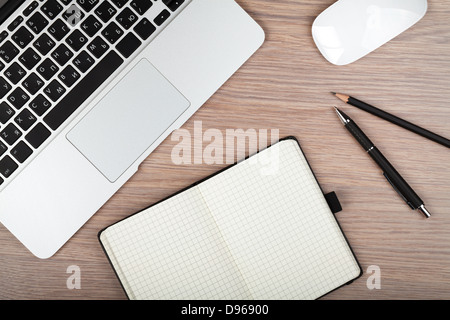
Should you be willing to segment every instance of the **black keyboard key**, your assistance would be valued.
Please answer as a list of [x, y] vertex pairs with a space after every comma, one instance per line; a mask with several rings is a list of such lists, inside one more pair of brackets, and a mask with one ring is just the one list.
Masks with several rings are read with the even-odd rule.
[[24, 109], [14, 120], [19, 127], [24, 131], [27, 131], [37, 120], [35, 116], [27, 109]]
[[73, 4], [62, 14], [63, 18], [72, 26], [76, 26], [84, 17], [85, 15], [83, 11], [74, 4]]
[[48, 80], [54, 76], [59, 70], [59, 68], [51, 59], [47, 58], [48, 59], [44, 60], [42, 64], [38, 66], [36, 70], [43, 76], [45, 80]]
[[26, 17], [28, 17], [39, 5], [37, 1], [33, 1], [23, 12], [23, 15]]
[[102, 31], [102, 34], [106, 39], [108, 41], [112, 44], [113, 44], [122, 36], [123, 32], [122, 30], [116, 23], [112, 22]]
[[0, 47], [0, 56], [7, 64], [19, 54], [19, 49], [13, 44], [8, 40]]
[[5, 65], [6, 64], [3, 64], [0, 60], [0, 71], [4, 69]]
[[44, 82], [39, 76], [34, 73], [32, 73], [22, 82], [22, 86], [32, 95], [36, 94], [39, 90], [44, 84]]
[[25, 92], [22, 88], [18, 87], [8, 96], [8, 100], [16, 109], [20, 109], [29, 99], [30, 98]]
[[35, 12], [32, 17], [28, 19], [26, 23], [34, 33], [39, 34], [49, 23], [47, 19], [39, 12]]
[[119, 9], [123, 7], [128, 1], [129, 0], [111, 0], [112, 3], [116, 5]]
[[116, 49], [126, 58], [130, 57], [134, 52], [141, 44], [141, 42], [134, 34], [130, 33], [129, 33], [117, 44]]
[[166, 3], [166, 5], [172, 12], [177, 10], [184, 2], [184, 0], [162, 0], [165, 5]]
[[25, 142], [21, 141], [11, 150], [11, 155], [20, 163], [24, 163], [31, 155], [33, 152], [31, 148], [25, 143]]
[[59, 4], [56, 0], [49, 0], [41, 6], [41, 9], [44, 14], [51, 20], [52, 20], [63, 10], [63, 6]]
[[30, 31], [28, 31], [26, 27], [22, 26], [17, 31], [17, 32], [12, 35], [11, 38], [19, 47], [23, 49], [24, 48], [32, 41], [34, 37]]
[[12, 145], [22, 136], [22, 132], [12, 123], [11, 123], [6, 126], [3, 131], [1, 131], [0, 136], [3, 140], [11, 146]]
[[8, 149], [7, 145], [0, 141], [0, 158]]
[[7, 37], [8, 36], [8, 32], [6, 31], [2, 31], [0, 34], [0, 43], [4, 41]]
[[73, 61], [73, 63], [80, 71], [84, 73], [93, 65], [95, 61], [94, 60], [86, 51], [82, 51]]
[[87, 12], [91, 11], [99, 2], [99, 0], [77, 0], [77, 2], [80, 6], [81, 7]]
[[4, 97], [12, 88], [11, 86], [4, 78], [0, 77], [0, 99]]
[[36, 149], [40, 147], [51, 134], [51, 133], [42, 123], [38, 123], [25, 137], [26, 140]]
[[8, 26], [8, 30], [12, 32], [13, 31], [23, 22], [24, 18], [21, 16], [17, 16], [19, 17], [16, 17], [12, 23]]
[[106, 23], [107, 22], [117, 13], [117, 10], [107, 1], [103, 1], [94, 11], [97, 16], [104, 22]]
[[121, 26], [126, 29], [129, 29], [138, 19], [138, 18], [129, 8], [125, 8], [116, 18], [116, 19]]
[[26, 71], [16, 62], [14, 62], [4, 73], [4, 74], [11, 83], [16, 84], [26, 75]]
[[164, 9], [154, 20], [154, 22], [157, 26], [161, 26], [167, 19], [170, 15], [170, 12], [168, 10]]
[[89, 16], [89, 17], [84, 20], [80, 27], [89, 37], [93, 37], [102, 27], [103, 25], [92, 15]]
[[58, 41], [59, 41], [64, 38], [64, 37], [70, 30], [70, 29], [61, 19], [57, 19], [48, 29], [48, 32]]
[[102, 55], [106, 53], [106, 52], [109, 48], [109, 46], [101, 37], [97, 36], [87, 47], [87, 48], [96, 58], [100, 58]]
[[58, 77], [67, 87], [71, 87], [80, 77], [80, 74], [70, 65], [68, 65], [58, 76]]
[[0, 105], [0, 121], [3, 125], [4, 124], [15, 114], [15, 112], [6, 102], [2, 102]]
[[9, 156], [5, 156], [4, 158], [0, 160], [0, 173], [4, 176], [2, 177], [8, 178], [11, 176], [18, 167], [18, 166]]
[[77, 29], [78, 30], [74, 30], [66, 39], [66, 43], [75, 51], [78, 51], [86, 44], [88, 40], [86, 36], [83, 34]]
[[44, 89], [44, 93], [54, 102], [56, 102], [66, 91], [64, 87], [56, 80], [54, 80]]
[[[67, 5], [71, 3], [73, 1], [71, 0], [58, 0], [61, 2], [65, 5]], [[39, 0], [41, 1], [43, 0]]]
[[69, 49], [63, 44], [62, 44], [56, 49], [51, 54], [51, 55], [53, 58], [59, 65], [64, 66], [73, 56], [73, 52]]
[[134, 30], [143, 40], [147, 40], [156, 30], [156, 28], [147, 18], [143, 18], [136, 26], [134, 29]]
[[41, 59], [41, 58], [38, 53], [35, 52], [32, 48], [28, 48], [19, 58], [19, 61], [29, 70], [31, 70]]
[[45, 33], [44, 33], [33, 43], [34, 47], [43, 55], [45, 55], [54, 47], [56, 43]]
[[73, 89], [45, 116], [44, 120], [51, 129], [56, 130], [64, 123], [66, 119], [70, 117], [86, 99], [90, 97], [93, 92], [112, 75], [117, 68], [123, 63], [123, 59], [114, 51], [110, 51]]
[[39, 94], [29, 105], [30, 109], [34, 112], [39, 116], [41, 116], [51, 107], [51, 103], [41, 94]]
[[138, 14], [143, 15], [152, 5], [152, 1], [150, 0], [133, 0], [130, 5]]

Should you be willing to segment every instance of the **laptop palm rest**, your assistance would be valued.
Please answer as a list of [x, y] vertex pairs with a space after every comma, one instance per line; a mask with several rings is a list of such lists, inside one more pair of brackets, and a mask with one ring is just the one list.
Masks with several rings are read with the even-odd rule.
[[176, 120], [191, 104], [147, 59], [142, 59], [110, 92], [68, 133], [67, 138], [110, 182], [115, 182]]

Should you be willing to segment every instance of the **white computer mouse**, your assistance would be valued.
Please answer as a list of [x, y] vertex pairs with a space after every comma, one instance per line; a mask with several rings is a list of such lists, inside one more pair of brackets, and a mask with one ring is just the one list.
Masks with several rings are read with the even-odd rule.
[[324, 11], [315, 19], [312, 28], [313, 39], [323, 56], [331, 63], [337, 65], [344, 65], [349, 64], [363, 57], [405, 31], [419, 21], [425, 14], [427, 10], [427, 0], [339, 0]]

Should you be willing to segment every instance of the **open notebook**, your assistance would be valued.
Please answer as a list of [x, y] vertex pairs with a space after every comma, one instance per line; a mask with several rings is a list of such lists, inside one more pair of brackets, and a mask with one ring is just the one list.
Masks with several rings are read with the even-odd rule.
[[236, 299], [254, 300], [293, 299], [315, 299], [343, 285], [360, 276], [361, 269], [348, 244], [296, 140], [289, 137], [251, 157], [220, 172], [178, 193], [99, 232], [99, 239], [129, 299], [175, 299], [179, 300]]

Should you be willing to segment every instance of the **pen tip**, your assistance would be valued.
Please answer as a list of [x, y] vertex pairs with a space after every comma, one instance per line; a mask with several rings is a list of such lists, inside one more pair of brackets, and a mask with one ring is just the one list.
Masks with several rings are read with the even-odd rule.
[[346, 125], [349, 121], [348, 117], [345, 113], [340, 110], [335, 106], [334, 107], [335, 111], [337, 115], [343, 124]]
[[336, 92], [330, 92], [331, 94], [336, 95]]

